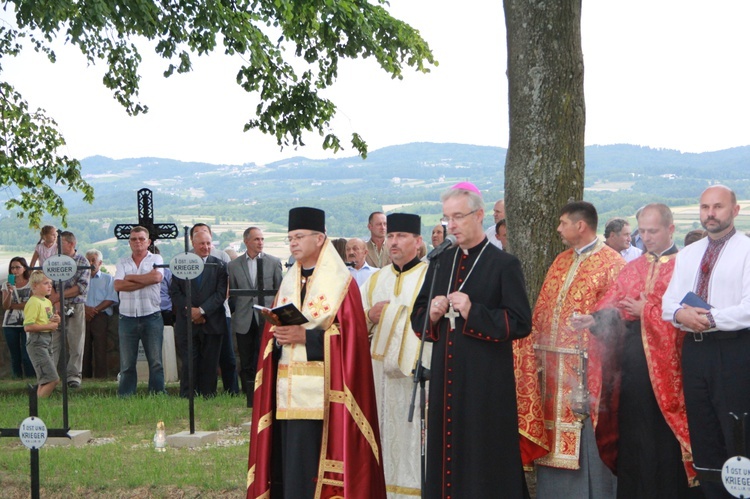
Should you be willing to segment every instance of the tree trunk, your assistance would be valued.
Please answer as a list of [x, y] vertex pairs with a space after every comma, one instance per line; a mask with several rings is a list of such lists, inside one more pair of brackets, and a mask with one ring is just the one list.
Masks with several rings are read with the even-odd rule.
[[581, 0], [538, 1], [528, 0], [503, 0], [507, 32], [510, 135], [505, 167], [505, 194], [509, 243], [512, 252], [521, 258], [531, 302], [535, 302], [547, 271], [554, 258], [564, 247], [556, 231], [560, 208], [570, 200], [581, 200], [583, 195], [585, 107], [583, 81], [583, 57], [581, 43]]

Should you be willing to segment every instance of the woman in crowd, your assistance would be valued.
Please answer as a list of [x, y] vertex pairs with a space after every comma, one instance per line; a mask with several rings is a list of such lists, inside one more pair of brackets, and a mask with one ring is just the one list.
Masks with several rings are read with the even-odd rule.
[[10, 260], [8, 272], [9, 279], [2, 286], [2, 301], [5, 312], [3, 322], [3, 331], [10, 353], [13, 378], [34, 377], [35, 373], [26, 349], [26, 336], [23, 325], [24, 318], [23, 309], [31, 294], [29, 283], [30, 269], [24, 257], [15, 257]]

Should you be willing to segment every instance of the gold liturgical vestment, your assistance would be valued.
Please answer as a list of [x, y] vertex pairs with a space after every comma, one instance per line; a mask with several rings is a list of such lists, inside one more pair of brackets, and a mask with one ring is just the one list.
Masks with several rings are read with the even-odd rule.
[[[306, 326], [307, 329], [316, 328], [326, 330], [339, 327], [334, 323], [335, 314], [346, 294], [351, 277], [347, 269], [339, 264], [326, 245], [317, 263], [315, 273], [309, 279], [304, 303], [300, 303], [301, 282], [299, 264], [292, 267], [289, 272], [294, 278], [288, 276], [282, 282], [276, 300], [276, 306], [291, 302], [295, 303], [303, 314], [310, 320]], [[324, 419], [324, 369], [325, 365], [323, 361], [308, 361], [306, 348], [304, 344], [283, 345], [278, 367], [276, 419]]]
[[[371, 352], [379, 421], [380, 425], [386, 486], [390, 499], [420, 497], [420, 423], [418, 415], [410, 424], [407, 418], [414, 383], [412, 371], [416, 365], [420, 342], [411, 327], [410, 317], [415, 299], [422, 286], [428, 265], [422, 261], [404, 272], [398, 272], [392, 265], [388, 265], [370, 277], [361, 288], [365, 314], [378, 302], [388, 300], [382, 311], [378, 324], [367, 323], [372, 335]], [[426, 342], [423, 357], [423, 365], [428, 368], [433, 345]]]
[[[598, 240], [591, 249], [579, 255], [572, 248], [562, 252], [554, 261], [547, 274], [534, 309], [532, 321], [532, 337], [543, 376], [541, 389], [543, 410], [543, 423], [547, 433], [550, 453], [537, 460], [537, 464], [566, 469], [578, 469], [582, 419], [574, 411], [575, 398], [580, 391], [600, 394], [600, 387], [591, 385], [601, 381], [601, 374], [585, 377], [586, 368], [596, 370], [597, 366], [587, 364], [580, 352], [589, 350], [589, 330], [575, 331], [571, 326], [570, 320], [574, 314], [590, 314], [595, 311], [595, 306], [615, 280], [625, 263], [621, 255]], [[589, 399], [584, 410], [589, 413], [596, 428], [598, 400]], [[586, 377], [589, 383], [586, 387]]]

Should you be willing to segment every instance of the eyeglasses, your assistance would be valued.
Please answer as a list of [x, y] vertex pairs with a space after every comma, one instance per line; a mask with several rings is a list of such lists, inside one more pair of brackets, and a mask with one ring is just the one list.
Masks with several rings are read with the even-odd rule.
[[130, 241], [141, 242], [145, 241], [148, 239], [144, 237], [138, 238], [131, 238], [133, 237], [129, 238]]
[[442, 223], [447, 224], [451, 222], [459, 223], [469, 216], [473, 214], [479, 210], [474, 210], [470, 212], [465, 214], [458, 214], [451, 216], [444, 216], [440, 219]]
[[289, 245], [293, 242], [301, 242], [302, 239], [309, 236], [316, 235], [316, 233], [310, 233], [308, 234], [299, 234], [292, 236], [286, 237], [285, 240]]

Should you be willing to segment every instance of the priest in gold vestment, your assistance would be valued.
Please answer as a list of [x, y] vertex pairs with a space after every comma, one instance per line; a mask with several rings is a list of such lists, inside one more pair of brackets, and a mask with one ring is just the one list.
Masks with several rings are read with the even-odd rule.
[[[372, 338], [371, 353], [383, 453], [383, 462], [387, 492], [390, 499], [420, 498], [420, 423], [418, 415], [410, 424], [407, 419], [414, 382], [412, 371], [415, 367], [419, 351], [419, 340], [411, 328], [410, 317], [414, 301], [424, 281], [427, 265], [418, 258], [417, 251], [422, 242], [420, 216], [411, 214], [395, 213], [387, 216], [387, 234], [385, 244], [392, 262], [370, 277], [361, 288], [363, 304]], [[422, 364], [429, 364], [432, 346], [427, 343]]]
[[587, 398], [588, 392], [599, 393], [597, 386], [590, 386], [598, 376], [587, 376], [587, 371], [597, 367], [588, 365], [589, 330], [575, 331], [570, 321], [577, 314], [589, 314], [614, 281], [625, 263], [624, 258], [597, 238], [596, 232], [598, 217], [595, 207], [585, 201], [570, 202], [562, 208], [558, 232], [568, 248], [557, 257], [548, 271], [534, 309], [532, 321], [532, 337], [542, 375], [541, 384], [543, 420], [550, 449], [549, 454], [537, 460], [537, 495], [539, 499], [566, 497], [600, 499], [615, 498], [616, 480], [599, 456], [593, 432], [597, 422], [596, 400]]
[[304, 325], [273, 325], [267, 320], [261, 344], [261, 354], [256, 374], [247, 480], [247, 499], [321, 499], [339, 497], [382, 499], [386, 497], [374, 391], [368, 348], [367, 330], [359, 289], [334, 247], [325, 234], [325, 213], [317, 208], [299, 207], [290, 210], [288, 239], [295, 264], [283, 278], [274, 306], [294, 304], [308, 320]]

